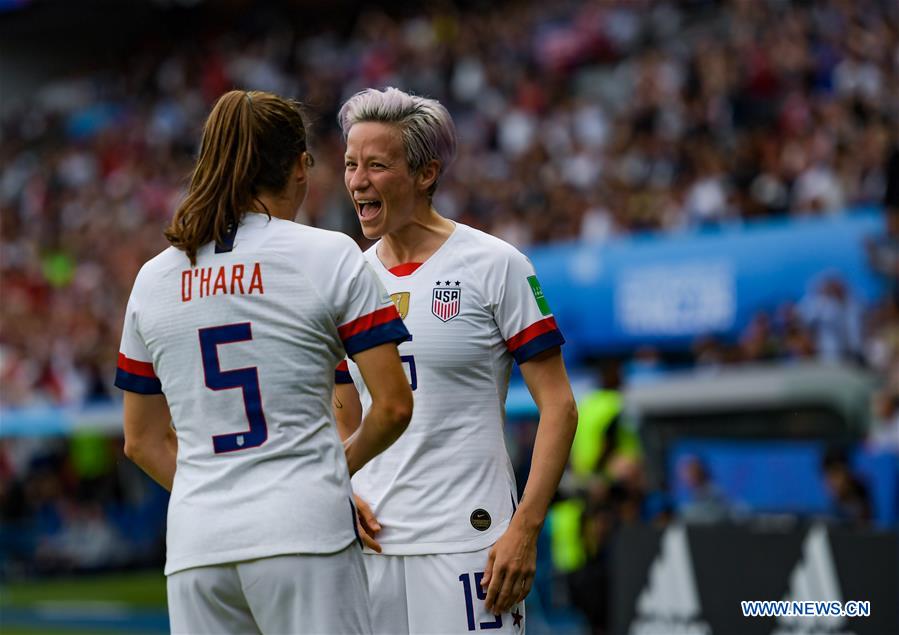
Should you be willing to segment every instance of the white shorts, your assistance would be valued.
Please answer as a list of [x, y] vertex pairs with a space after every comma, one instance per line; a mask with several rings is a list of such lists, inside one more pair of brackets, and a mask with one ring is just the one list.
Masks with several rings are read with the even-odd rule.
[[230, 564], [192, 568], [171, 574], [167, 581], [168, 603], [172, 634], [198, 635], [205, 634], [323, 635], [371, 633], [367, 583], [359, 545], [355, 542], [341, 552], [326, 555], [308, 554], [281, 556]]
[[524, 602], [514, 606], [511, 611], [498, 616], [490, 614], [484, 609], [485, 592], [480, 586], [490, 547], [478, 551], [446, 554], [405, 556], [369, 554], [363, 555], [370, 590], [373, 630], [376, 635], [423, 634], [452, 634], [467, 635], [472, 632], [505, 633], [520, 635], [525, 633]]

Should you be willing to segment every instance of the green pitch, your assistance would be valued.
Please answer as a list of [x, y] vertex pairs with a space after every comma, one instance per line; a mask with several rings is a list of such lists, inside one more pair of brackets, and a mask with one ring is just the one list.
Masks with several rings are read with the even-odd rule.
[[86, 601], [99, 602], [121, 602], [135, 607], [164, 608], [166, 604], [166, 593], [165, 578], [161, 571], [120, 574], [95, 575], [21, 582], [0, 586], [0, 606], [9, 605], [21, 606], [44, 602]]
[[[81, 629], [69, 628], [53, 630], [39, 627], [35, 628], [21, 627], [12, 627], [5, 625], [0, 616], [0, 631], [5, 635], [78, 635], [89, 632], [89, 630]], [[109, 632], [113, 635], [118, 635], [113, 632]]]
[[[0, 586], [0, 631], [5, 635], [68, 635], [90, 632], [101, 632], [105, 635], [155, 630], [154, 626], [147, 626], [145, 615], [164, 615], [166, 608], [165, 578], [160, 571], [83, 576], [10, 583]], [[99, 627], [108, 621], [108, 626]]]

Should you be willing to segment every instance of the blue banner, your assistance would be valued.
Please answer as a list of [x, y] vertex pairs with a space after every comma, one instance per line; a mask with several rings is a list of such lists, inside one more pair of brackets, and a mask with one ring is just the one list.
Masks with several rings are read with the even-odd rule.
[[869, 268], [865, 243], [870, 237], [884, 234], [884, 216], [876, 209], [864, 209], [838, 216], [757, 222], [694, 233], [638, 236], [602, 244], [571, 243], [532, 249], [529, 253], [558, 323], [569, 343], [567, 358], [623, 351], [647, 344], [669, 349], [686, 347], [699, 335], [712, 334], [726, 338], [735, 338], [757, 311], [772, 311], [787, 301], [797, 301], [826, 274], [835, 273], [844, 279], [855, 298], [868, 304], [882, 293], [880, 282]]

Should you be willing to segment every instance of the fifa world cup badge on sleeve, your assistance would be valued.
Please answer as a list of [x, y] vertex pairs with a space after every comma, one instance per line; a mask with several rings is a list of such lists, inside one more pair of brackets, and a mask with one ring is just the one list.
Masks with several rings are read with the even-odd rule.
[[532, 275], [527, 278], [529, 284], [536, 301], [539, 309], [542, 315], [546, 316], [551, 314], [551, 310], [542, 290], [542, 289], [536, 275]]
[[432, 314], [442, 321], [447, 322], [460, 314], [461, 290], [459, 281], [447, 281], [436, 281], [437, 287], [433, 289], [432, 300]]

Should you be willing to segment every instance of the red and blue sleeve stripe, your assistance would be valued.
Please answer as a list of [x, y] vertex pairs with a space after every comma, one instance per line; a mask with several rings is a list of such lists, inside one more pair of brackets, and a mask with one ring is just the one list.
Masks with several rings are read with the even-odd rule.
[[553, 317], [547, 317], [531, 325], [507, 340], [506, 345], [518, 364], [522, 364], [540, 353], [555, 347], [561, 346], [565, 341]]
[[342, 340], [348, 356], [352, 358], [355, 354], [385, 343], [392, 342], [398, 343], [410, 339], [410, 335], [393, 304], [361, 317], [339, 327], [338, 332]]
[[337, 365], [335, 372], [335, 384], [349, 384], [353, 382], [349, 369], [347, 360], [343, 360]]
[[131, 392], [143, 394], [162, 394], [161, 382], [157, 377], [151, 363], [131, 359], [119, 352], [115, 381], [114, 384], [121, 389]]

